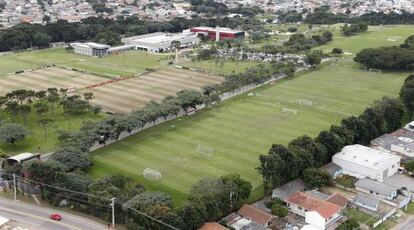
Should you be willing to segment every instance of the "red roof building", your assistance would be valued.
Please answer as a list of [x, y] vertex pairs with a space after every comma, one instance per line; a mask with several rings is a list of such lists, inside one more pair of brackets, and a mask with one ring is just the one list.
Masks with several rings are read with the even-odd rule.
[[207, 222], [209, 223], [205, 223], [201, 228], [198, 229], [201, 230], [227, 230], [229, 229], [215, 222]]
[[217, 40], [228, 39], [243, 39], [245, 35], [244, 31], [233, 30], [229, 28], [217, 27], [216, 28], [210, 27], [192, 27], [194, 28], [190, 28], [190, 32], [196, 33], [198, 34], [202, 34], [206, 35], [209, 39], [219, 41]]
[[305, 217], [305, 222], [321, 229], [324, 229], [332, 224], [338, 220], [342, 218], [341, 213], [344, 207], [332, 202], [331, 201], [337, 201], [336, 200], [337, 197], [339, 201], [339, 196], [332, 197], [330, 201], [320, 199], [313, 197], [301, 192], [297, 192], [284, 199], [290, 211], [299, 215]]
[[238, 212], [238, 214], [253, 221], [266, 227], [267, 227], [272, 224], [271, 223], [273, 219], [273, 216], [251, 205], [246, 204], [242, 206]]

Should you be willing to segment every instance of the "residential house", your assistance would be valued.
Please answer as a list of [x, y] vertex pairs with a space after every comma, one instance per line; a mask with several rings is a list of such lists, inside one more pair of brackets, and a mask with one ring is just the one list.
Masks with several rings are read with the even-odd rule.
[[229, 229], [215, 222], [209, 222], [202, 225], [202, 227], [198, 229], [201, 230], [227, 230]]
[[397, 156], [393, 154], [364, 146], [356, 144], [357, 145], [350, 145], [346, 146], [338, 153], [333, 156], [332, 162], [342, 168], [344, 174], [350, 175], [359, 178], [368, 178], [382, 182], [399, 171], [397, 170], [400, 166], [401, 157]]
[[305, 182], [301, 179], [300, 178], [289, 182], [273, 190], [272, 194], [272, 198], [275, 199], [277, 198], [283, 200], [293, 194], [297, 192], [302, 192], [304, 191], [306, 186]]
[[305, 218], [305, 222], [313, 226], [321, 229], [325, 229], [337, 221], [342, 218], [341, 212], [343, 207], [329, 201], [319, 199], [306, 194], [302, 192], [296, 192], [288, 197], [284, 200], [287, 204], [290, 211]]
[[248, 219], [266, 227], [266, 228], [273, 224], [274, 222], [274, 217], [271, 215], [251, 205], [246, 204], [242, 206], [238, 212], [238, 214]]
[[380, 202], [380, 199], [377, 198], [366, 194], [360, 193], [354, 198], [353, 203], [356, 204], [356, 205], [375, 212], [379, 209], [378, 208]]
[[321, 167], [321, 169], [323, 169], [325, 171], [334, 179], [341, 175], [342, 175], [342, 168], [334, 163], [332, 162], [329, 163]]
[[392, 200], [396, 198], [397, 196], [398, 188], [387, 184], [372, 180], [364, 178], [365, 179], [359, 179], [355, 184], [355, 186], [356, 190], [367, 194], [371, 194], [379, 198], [383, 199]]
[[383, 149], [399, 155], [406, 160], [410, 160], [414, 158], [414, 130], [411, 129], [409, 125], [405, 128], [399, 129], [389, 134], [385, 134], [371, 141], [371, 146], [378, 149]]

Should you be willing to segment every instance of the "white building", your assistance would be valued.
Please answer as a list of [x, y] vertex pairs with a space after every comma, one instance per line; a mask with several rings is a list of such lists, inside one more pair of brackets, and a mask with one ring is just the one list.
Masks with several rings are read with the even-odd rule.
[[382, 182], [383, 182], [389, 177], [393, 175], [397, 172], [400, 165], [401, 158], [398, 156], [389, 153], [364, 146], [360, 145], [350, 145], [344, 147], [341, 151], [333, 156], [332, 161], [334, 163], [342, 168], [344, 174], [350, 175], [359, 178], [368, 178]]
[[123, 37], [122, 42], [126, 45], [134, 45], [136, 49], [141, 50], [145, 50], [154, 53], [170, 51], [172, 49], [171, 44], [174, 40], [180, 42], [180, 48], [192, 47], [198, 44], [200, 40], [196, 34], [191, 32], [185, 31], [185, 32], [176, 34], [166, 33], [159, 32], [136, 36], [124, 38]]
[[316, 198], [306, 194], [302, 192], [297, 192], [288, 197], [284, 200], [287, 204], [290, 211], [305, 218], [305, 222], [310, 225], [319, 229], [325, 229], [330, 226], [334, 223], [342, 218], [341, 212], [343, 207], [329, 201]]
[[111, 47], [108, 45], [91, 42], [86, 42], [88, 43], [71, 43], [71, 47], [73, 47], [75, 53], [88, 56], [94, 56], [99, 57], [106, 56], [108, 53], [108, 49]]

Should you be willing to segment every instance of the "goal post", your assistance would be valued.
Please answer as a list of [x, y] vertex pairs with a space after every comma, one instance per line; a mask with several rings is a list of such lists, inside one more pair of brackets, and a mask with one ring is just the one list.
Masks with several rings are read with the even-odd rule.
[[298, 101], [297, 99], [297, 104], [305, 106], [312, 107], [313, 105], [313, 101], [304, 99], [299, 99]]
[[288, 114], [293, 115], [297, 115], [298, 113], [298, 111], [293, 109], [283, 108], [282, 109], [282, 113], [287, 114], [285, 115], [290, 115]]
[[200, 155], [201, 156], [210, 158], [214, 156], [214, 151], [215, 153], [214, 149], [208, 146], [202, 145], [200, 144], [196, 146], [196, 153]]
[[156, 170], [149, 168], [145, 168], [143, 171], [143, 176], [147, 179], [153, 181], [158, 181], [162, 179], [162, 173]]

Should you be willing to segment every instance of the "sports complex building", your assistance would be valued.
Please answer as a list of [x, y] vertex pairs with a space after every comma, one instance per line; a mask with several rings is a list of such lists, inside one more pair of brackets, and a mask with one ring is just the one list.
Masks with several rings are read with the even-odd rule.
[[189, 30], [192, 32], [197, 34], [202, 34], [208, 37], [209, 39], [218, 41], [224, 39], [243, 39], [245, 35], [245, 31], [233, 30], [229, 28], [221, 27], [212, 28], [214, 27], [194, 27]]
[[108, 49], [111, 47], [108, 45], [91, 42], [84, 43], [80, 43], [76, 42], [78, 43], [71, 43], [70, 45], [74, 50], [74, 52], [78, 54], [90, 56], [94, 56], [101, 57], [107, 55], [108, 51]]
[[165, 33], [159, 32], [142, 35], [124, 38], [120, 41], [126, 45], [132, 45], [135, 49], [140, 50], [145, 50], [152, 53], [166, 52], [172, 50], [171, 44], [174, 40], [180, 42], [180, 48], [185, 48], [192, 47], [198, 44], [200, 41], [196, 33], [194, 33], [187, 31], [182, 32], [184, 33], [171, 34], [173, 33]]

